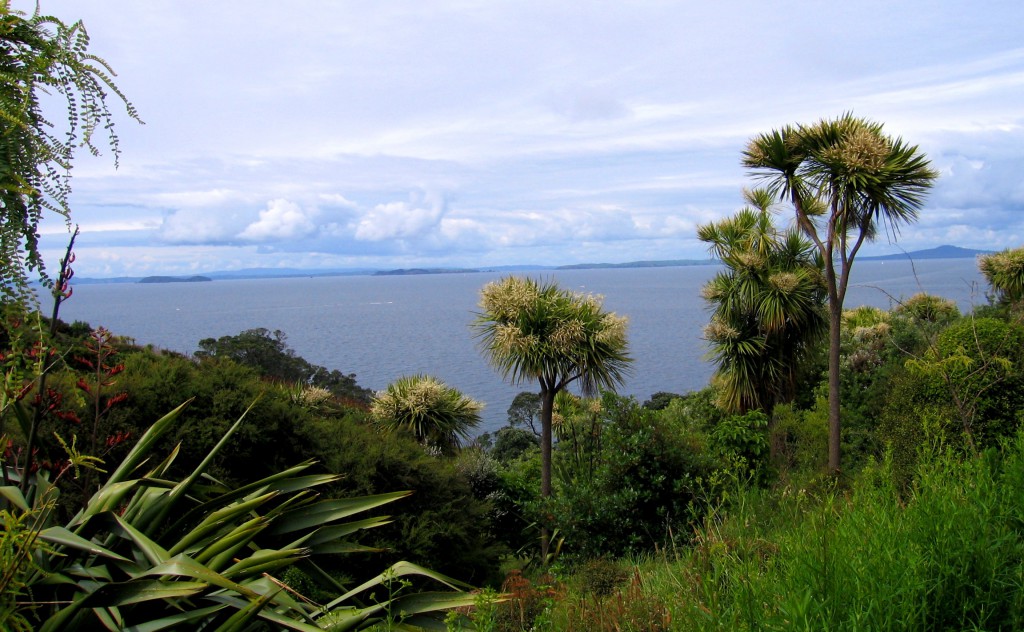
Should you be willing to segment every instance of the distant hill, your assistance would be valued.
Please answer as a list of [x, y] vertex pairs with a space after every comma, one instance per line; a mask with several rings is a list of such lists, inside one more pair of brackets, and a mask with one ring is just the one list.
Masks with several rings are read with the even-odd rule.
[[952, 259], [975, 258], [980, 255], [990, 254], [994, 251], [989, 251], [968, 249], [950, 245], [943, 245], [935, 248], [880, 256], [866, 256], [858, 258], [861, 260], [873, 260], [878, 261], [911, 259], [916, 260], [939, 259]]
[[424, 269], [422, 268], [414, 268], [412, 269], [399, 269], [384, 271], [379, 271], [372, 273], [376, 276], [392, 276], [415, 275], [438, 274], [449, 274], [470, 273], [479, 272], [479, 270], [471, 269], [435, 268]]
[[588, 263], [559, 266], [554, 269], [561, 270], [590, 269], [638, 268], [661, 267], [673, 267], [707, 265], [714, 265], [719, 263], [718, 260], [667, 260], [645, 261], [637, 261], [613, 264], [611, 263]]
[[185, 277], [161, 276], [152, 276], [141, 278], [137, 283], [180, 283], [203, 282], [212, 282], [213, 279], [203, 276], [197, 276]]
[[[555, 270], [642, 268], [717, 265], [719, 261], [712, 259], [682, 259], [670, 260], [634, 261], [622, 263], [585, 263], [557, 266], [520, 264], [516, 265], [490, 266], [478, 269], [454, 268], [416, 268], [385, 270], [370, 268], [328, 269], [264, 268], [252, 268], [239, 270], [206, 272], [200, 280], [264, 279], [273, 278], [349, 276], [354, 275], [413, 275], [482, 272], [521, 272]], [[857, 259], [879, 261], [911, 259], [915, 260], [975, 258], [980, 255], [989, 254], [993, 251], [968, 249], [950, 245], [943, 245], [935, 248], [877, 256], [862, 256]], [[186, 280], [181, 277], [152, 277], [86, 278], [76, 277], [75, 283], [162, 283]], [[174, 279], [169, 281], [160, 279]]]

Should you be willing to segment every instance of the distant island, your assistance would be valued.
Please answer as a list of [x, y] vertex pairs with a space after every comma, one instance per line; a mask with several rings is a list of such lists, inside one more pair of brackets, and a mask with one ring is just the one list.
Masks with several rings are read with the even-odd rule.
[[977, 250], [962, 248], [950, 245], [945, 245], [930, 249], [879, 256], [866, 256], [859, 258], [862, 260], [869, 260], [878, 261], [912, 259], [916, 260], [939, 259], [952, 259], [975, 258], [981, 255], [991, 254], [994, 251]]
[[138, 283], [176, 283], [207, 282], [211, 282], [213, 279], [204, 276], [200, 276], [185, 277], [161, 276], [151, 276], [142, 278], [138, 280]]
[[587, 263], [559, 266], [554, 269], [561, 270], [592, 269], [627, 268], [671, 267], [689, 266], [712, 265], [719, 263], [717, 260], [709, 259], [703, 260], [666, 260], [644, 261], [637, 261], [622, 263]]
[[479, 270], [473, 269], [434, 268], [422, 269], [424, 268], [413, 268], [411, 269], [399, 269], [383, 271], [377, 271], [372, 274], [375, 276], [391, 276], [414, 275], [441, 274], [448, 274], [471, 273], [479, 272]]
[[[493, 266], [478, 268], [407, 268], [387, 270], [368, 268], [324, 269], [272, 268], [251, 268], [239, 270], [205, 272], [203, 276], [182, 277], [168, 276], [102, 278], [88, 278], [76, 277], [75, 282], [83, 284], [100, 283], [158, 283], [199, 282], [215, 280], [260, 279], [300, 277], [313, 278], [340, 276], [372, 275], [379, 276], [400, 276], [492, 272], [523, 273], [568, 270], [673, 267], [685, 266], [717, 265], [721, 262], [714, 259], [681, 259], [668, 260], [635, 261], [620, 263], [581, 263], [558, 266], [525, 264]], [[969, 249], [950, 245], [943, 245], [935, 248], [892, 254], [870, 256], [863, 254], [857, 258], [861, 261], [925, 260], [938, 259], [964, 259], [992, 253], [993, 251]]]

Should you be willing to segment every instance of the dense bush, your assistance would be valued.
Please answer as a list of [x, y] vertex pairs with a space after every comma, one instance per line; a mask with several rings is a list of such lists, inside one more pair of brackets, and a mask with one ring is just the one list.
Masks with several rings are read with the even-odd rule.
[[975, 451], [996, 444], [1000, 438], [1013, 434], [1021, 422], [1020, 413], [1024, 406], [1024, 327], [998, 319], [973, 317], [958, 320], [939, 334], [935, 347], [920, 357], [907, 362], [907, 370], [895, 375], [890, 384], [885, 407], [879, 416], [882, 436], [893, 448], [898, 466], [905, 469], [914, 463], [917, 454], [926, 442], [943, 442]]
[[334, 419], [311, 419], [296, 430], [308, 456], [319, 459], [327, 471], [344, 475], [331, 491], [343, 495], [365, 495], [398, 490], [411, 490], [413, 494], [395, 505], [398, 514], [392, 523], [374, 530], [363, 539], [366, 544], [386, 550], [382, 555], [386, 561], [401, 559], [428, 566], [446, 574], [479, 584], [497, 581], [498, 558], [505, 551], [492, 532], [488, 495], [497, 485], [497, 476], [479, 472], [481, 465], [432, 455], [413, 438], [399, 435], [382, 438], [368, 421], [360, 422], [352, 418]]
[[642, 407], [633, 400], [606, 393], [602, 398], [596, 431], [601, 441], [592, 443], [597, 452], [573, 464], [565, 458], [573, 453], [574, 443], [566, 438], [558, 443], [555, 460], [559, 478], [558, 490], [548, 509], [553, 519], [552, 523], [566, 539], [565, 551], [575, 558], [596, 557], [605, 554], [617, 556], [633, 551], [651, 550], [669, 540], [682, 527], [682, 533], [691, 514], [691, 505], [700, 495], [700, 481], [707, 479], [720, 463], [709, 454], [704, 435]]

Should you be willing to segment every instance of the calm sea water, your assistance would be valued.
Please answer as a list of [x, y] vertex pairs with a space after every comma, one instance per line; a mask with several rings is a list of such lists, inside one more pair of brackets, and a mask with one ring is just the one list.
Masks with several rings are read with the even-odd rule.
[[[486, 404], [483, 430], [494, 430], [505, 423], [507, 409], [518, 392], [536, 388], [531, 384], [513, 386], [503, 381], [482, 359], [470, 329], [481, 286], [501, 275], [500, 272], [411, 276], [365, 276], [217, 281], [211, 283], [79, 285], [62, 310], [62, 320], [81, 320], [144, 344], [191, 354], [203, 338], [236, 334], [245, 329], [261, 327], [286, 332], [289, 346], [313, 364], [356, 374], [359, 385], [379, 391], [397, 377], [418, 373], [432, 374]], [[556, 279], [562, 287], [604, 295], [606, 308], [630, 318], [629, 341], [634, 361], [632, 373], [620, 392], [644, 400], [657, 391], [683, 393], [705, 387], [714, 367], [704, 359], [706, 349], [700, 333], [710, 314], [698, 291], [719, 269], [716, 265], [688, 267], [555, 271], [534, 276]], [[963, 311], [984, 301], [982, 280], [973, 259], [920, 261], [914, 269], [909, 262], [858, 262], [845, 306], [868, 304], [888, 308], [894, 300], [924, 291], [956, 300]]]

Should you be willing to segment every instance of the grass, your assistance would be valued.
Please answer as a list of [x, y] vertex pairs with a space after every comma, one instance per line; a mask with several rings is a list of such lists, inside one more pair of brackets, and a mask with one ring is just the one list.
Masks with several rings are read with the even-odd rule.
[[1003, 630], [1024, 629], [1024, 438], [1023, 434], [1002, 448], [972, 459], [944, 450], [922, 461], [911, 489], [900, 489], [888, 463], [868, 467], [849, 488], [742, 490], [732, 495], [729, 507], [709, 515], [695, 534], [694, 545], [629, 563], [628, 579], [599, 594], [587, 589], [587, 576], [569, 577], [548, 611], [545, 629], [558, 630]]

